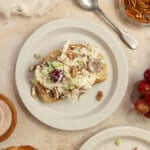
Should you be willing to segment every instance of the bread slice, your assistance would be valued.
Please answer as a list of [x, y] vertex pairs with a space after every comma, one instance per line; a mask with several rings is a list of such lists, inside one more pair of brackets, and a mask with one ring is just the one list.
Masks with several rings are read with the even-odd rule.
[[55, 50], [54, 50], [45, 57], [44, 56], [43, 61], [47, 61], [52, 60], [59, 56], [60, 54], [61, 56], [62, 49], [57, 49]]
[[[37, 91], [40, 97], [44, 102], [49, 103], [59, 101], [63, 99], [57, 98], [59, 99], [53, 98], [54, 97], [50, 94], [43, 91], [45, 91], [45, 87], [39, 83], [37, 83], [37, 87], [36, 85]], [[62, 49], [57, 49], [55, 50], [54, 50], [45, 57], [44, 56], [43, 61], [48, 61], [55, 60], [57, 56], [58, 58], [59, 54], [60, 56], [62, 52]], [[96, 79], [95, 84], [97, 84], [106, 80], [107, 78], [107, 64], [105, 63], [102, 68], [103, 68], [99, 77]], [[81, 44], [76, 45], [78, 44], [70, 44], [68, 48], [68, 50], [70, 50], [74, 48], [75, 47], [77, 47], [82, 48], [86, 46]], [[103, 55], [101, 54], [99, 54], [99, 58], [104, 59]]]
[[41, 99], [46, 103], [49, 103], [59, 101], [60, 99], [53, 98], [52, 95], [49, 94], [45, 92], [44, 93], [45, 87], [43, 86], [39, 83], [37, 83], [37, 90]]

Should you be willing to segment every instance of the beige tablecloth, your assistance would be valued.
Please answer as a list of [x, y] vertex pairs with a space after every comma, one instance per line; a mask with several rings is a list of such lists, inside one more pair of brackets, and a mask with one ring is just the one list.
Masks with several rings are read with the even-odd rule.
[[[140, 127], [150, 131], [150, 120], [143, 117], [138, 114], [133, 110], [133, 106], [130, 100], [130, 95], [132, 91], [133, 86], [136, 81], [142, 79], [142, 75], [144, 70], [150, 66], [150, 27], [146, 27], [136, 26], [127, 21], [121, 16], [117, 0], [101, 0], [101, 4], [104, 11], [121, 27], [125, 30], [129, 32], [136, 37], [136, 39], [140, 42], [140, 46], [137, 50], [133, 51], [127, 48], [121, 41], [113, 30], [107, 24], [103, 19], [91, 12], [87, 12], [81, 9], [75, 4], [75, 0], [63, 0], [53, 9], [46, 15], [42, 17], [34, 18], [23, 17], [17, 16], [7, 20], [3, 18], [0, 19], [0, 86], [0, 92], [8, 96], [12, 100], [16, 107], [18, 114], [18, 121], [17, 126], [14, 132], [11, 137], [2, 143], [0, 143], [0, 149], [6, 147], [14, 145], [23, 145], [28, 144], [32, 145], [36, 147], [40, 150], [76, 150], [90, 137], [99, 131], [111, 127], [119, 125], [128, 125]], [[38, 121], [33, 117], [29, 113], [22, 104], [16, 90], [14, 73], [15, 69], [15, 64], [21, 47], [29, 35], [41, 25], [50, 21], [61, 18], [67, 17], [70, 16], [77, 16], [87, 18], [93, 21], [98, 23], [105, 28], [115, 36], [118, 41], [122, 46], [126, 55], [129, 67], [129, 82], [127, 90], [124, 98], [119, 108], [104, 122], [92, 128], [86, 130], [73, 132], [62, 131], [48, 127]]]

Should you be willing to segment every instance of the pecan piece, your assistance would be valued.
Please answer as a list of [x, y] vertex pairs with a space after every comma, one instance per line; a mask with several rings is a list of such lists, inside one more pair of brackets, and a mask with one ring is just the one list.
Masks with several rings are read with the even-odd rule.
[[67, 54], [66, 54], [69, 59], [74, 60], [76, 58], [77, 54], [73, 52], [69, 51], [68, 50]]
[[102, 98], [104, 96], [102, 91], [98, 91], [97, 96], [96, 97], [99, 102]]
[[136, 146], [134, 150], [138, 150], [138, 146], [137, 148]]
[[52, 97], [56, 99], [59, 99], [59, 95], [58, 91], [56, 87], [54, 87], [51, 91]]
[[74, 78], [77, 76], [77, 69], [74, 65], [71, 69], [71, 77]]

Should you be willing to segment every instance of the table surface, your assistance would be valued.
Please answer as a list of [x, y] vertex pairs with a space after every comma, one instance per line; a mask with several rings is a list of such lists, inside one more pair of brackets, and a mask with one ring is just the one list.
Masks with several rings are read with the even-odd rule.
[[[112, 19], [116, 23], [125, 30], [131, 33], [141, 43], [137, 50], [131, 50], [126, 47], [122, 42], [117, 35], [102, 18], [98, 16], [92, 12], [87, 12], [81, 9], [76, 5], [75, 0], [64, 0], [59, 3], [56, 7], [51, 10], [44, 16], [35, 18], [31, 18], [18, 16], [13, 17], [9, 19], [0, 18], [0, 83], [0, 92], [8, 96], [13, 102], [16, 107], [18, 115], [18, 121], [17, 126], [11, 137], [2, 143], [0, 143], [0, 149], [6, 147], [14, 145], [32, 145], [36, 147], [40, 150], [78, 150], [81, 145], [90, 137], [96, 133], [104, 129], [115, 126], [122, 125], [128, 125], [143, 128], [150, 131], [150, 120], [143, 117], [137, 113], [133, 109], [133, 105], [131, 102], [130, 96], [134, 85], [137, 81], [143, 78], [142, 75], [144, 70], [150, 67], [150, 48], [149, 44], [150, 38], [150, 31], [149, 27], [138, 26], [129, 22], [123, 18], [120, 12], [118, 1], [114, 0], [101, 1], [101, 5], [103, 9]], [[33, 117], [29, 113], [25, 108], [21, 102], [16, 89], [14, 73], [15, 69], [15, 65], [18, 55], [23, 44], [30, 34], [39, 27], [44, 24], [50, 21], [66, 17], [74, 17], [72, 16], [86, 18], [93, 21], [97, 23], [105, 28], [114, 35], [123, 48], [128, 62], [129, 68], [129, 82], [127, 90], [125, 95], [120, 106], [107, 120], [100, 124], [92, 128], [80, 131], [71, 132], [65, 131], [61, 131], [47, 126], [38, 121]]]

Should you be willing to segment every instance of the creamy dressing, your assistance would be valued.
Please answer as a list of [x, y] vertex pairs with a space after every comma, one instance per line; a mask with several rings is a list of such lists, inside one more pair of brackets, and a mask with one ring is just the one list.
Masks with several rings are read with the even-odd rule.
[[11, 125], [12, 121], [12, 113], [9, 107], [4, 101], [0, 100], [0, 136], [1, 136], [7, 132]]

